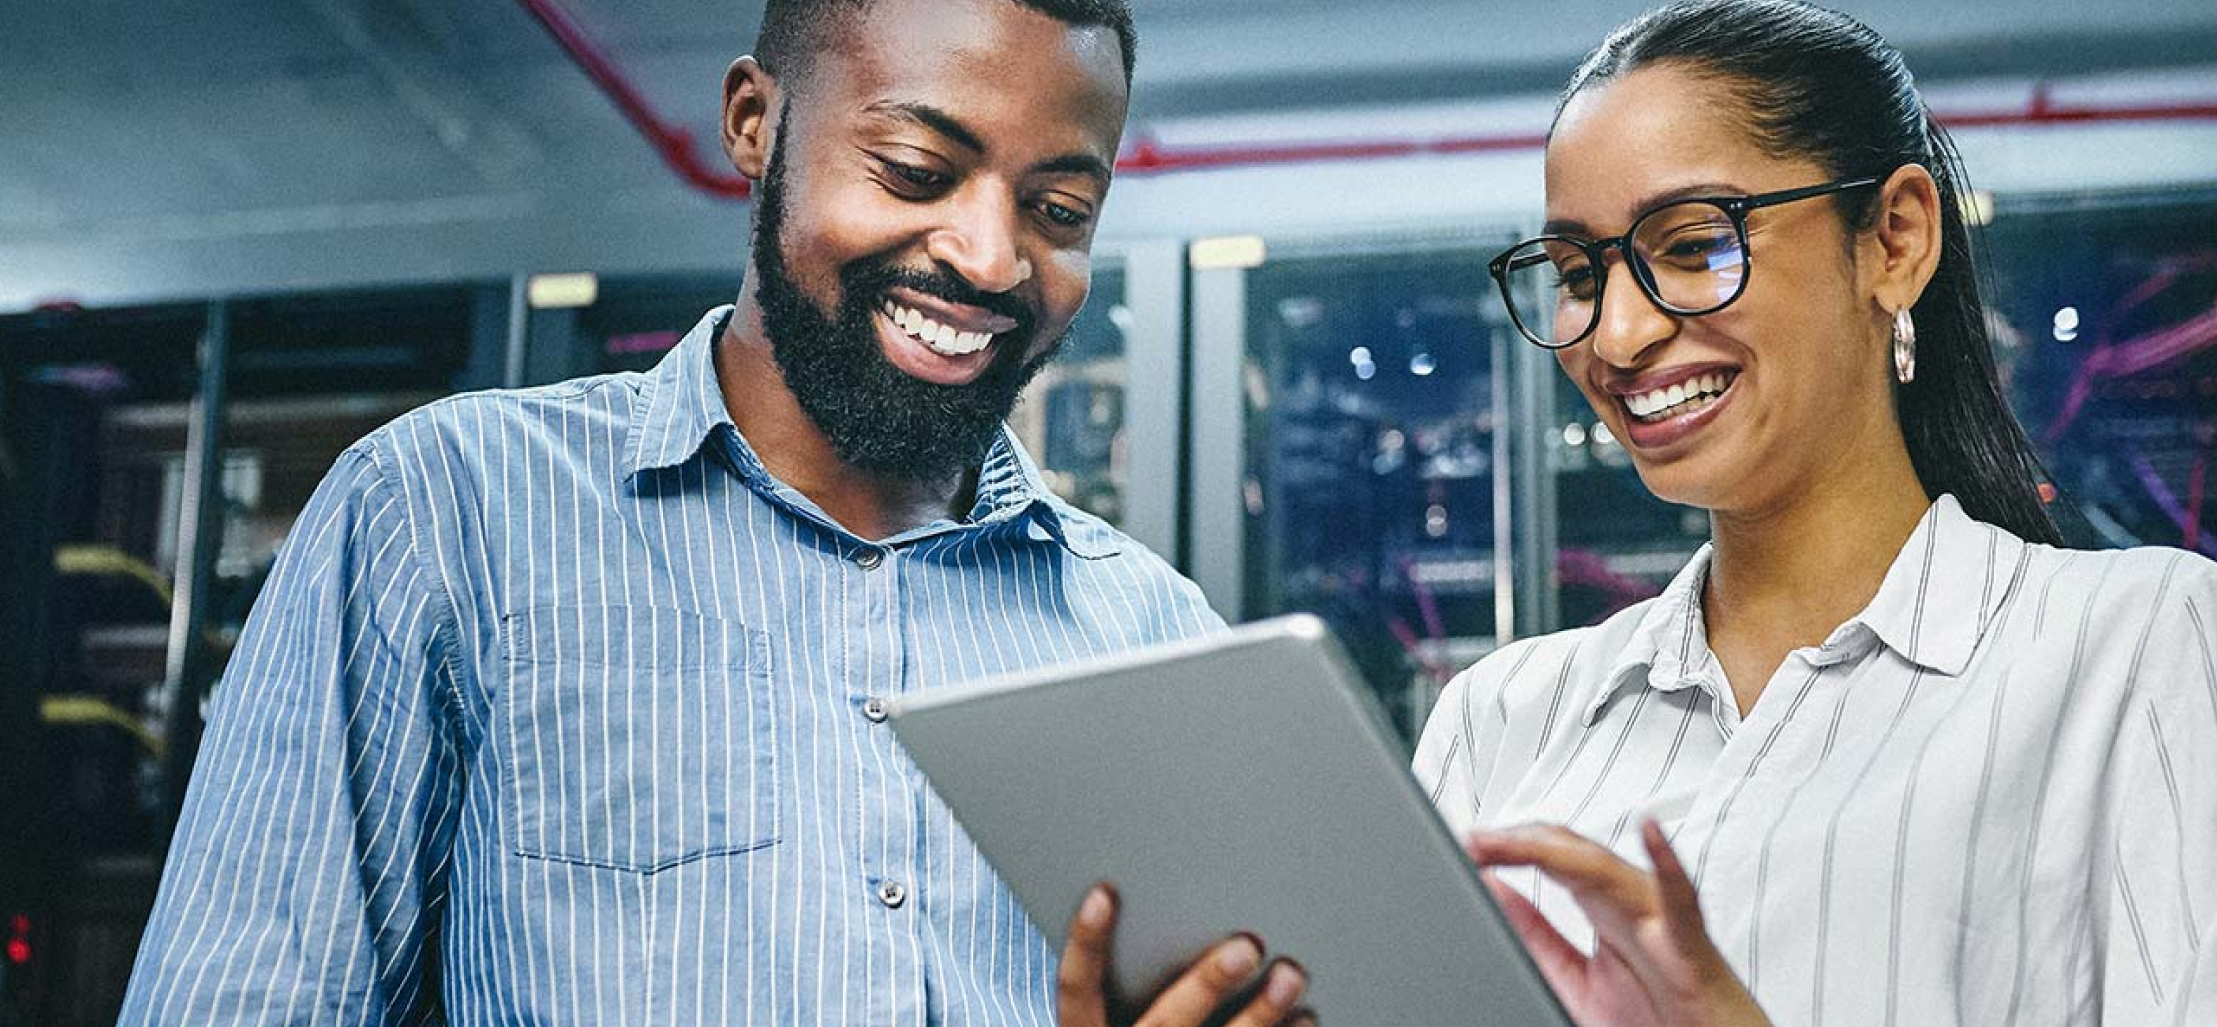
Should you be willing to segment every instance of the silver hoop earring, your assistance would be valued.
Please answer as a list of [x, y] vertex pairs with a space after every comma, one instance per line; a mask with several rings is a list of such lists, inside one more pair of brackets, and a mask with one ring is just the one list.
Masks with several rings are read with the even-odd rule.
[[1892, 330], [1892, 354], [1895, 376], [1898, 382], [1905, 385], [1914, 381], [1916, 369], [1916, 329], [1910, 309], [1905, 306], [1895, 314]]

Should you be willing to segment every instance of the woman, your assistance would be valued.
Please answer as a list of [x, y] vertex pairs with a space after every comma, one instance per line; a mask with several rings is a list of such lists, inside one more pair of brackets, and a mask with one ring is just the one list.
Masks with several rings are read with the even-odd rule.
[[1663, 8], [1618, 30], [1572, 76], [1546, 148], [1547, 235], [1507, 251], [1492, 267], [1522, 331], [1555, 353], [1659, 497], [1710, 511], [1713, 539], [1664, 593], [1601, 624], [1509, 645], [1458, 677], [1431, 716], [1415, 766], [1451, 826], [1475, 831], [1470, 846], [1542, 969], [1580, 1023], [2045, 1024], [2217, 1023], [2217, 565], [2179, 551], [2066, 552], [2037, 492], [2037, 465], [1996, 384], [1952, 155], [1894, 49], [1849, 17], [1783, 0], [1704, 0]]

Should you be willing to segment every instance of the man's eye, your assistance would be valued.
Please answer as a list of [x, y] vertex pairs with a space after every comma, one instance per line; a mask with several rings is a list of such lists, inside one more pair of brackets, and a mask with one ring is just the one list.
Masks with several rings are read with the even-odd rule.
[[948, 177], [938, 172], [925, 168], [893, 161], [884, 161], [885, 166], [890, 174], [904, 184], [922, 190], [936, 189], [945, 186], [949, 181]]
[[1057, 225], [1068, 228], [1081, 227], [1091, 219], [1085, 212], [1057, 203], [1049, 201], [1040, 204], [1040, 209], [1044, 216]]

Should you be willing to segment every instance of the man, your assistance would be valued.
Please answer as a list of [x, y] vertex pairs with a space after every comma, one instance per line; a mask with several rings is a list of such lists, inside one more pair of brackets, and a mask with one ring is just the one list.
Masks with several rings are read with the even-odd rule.
[[[1001, 421], [1086, 299], [1092, 227], [1109, 184], [1127, 102], [1133, 30], [1122, 0], [770, 0], [758, 53], [727, 73], [723, 140], [736, 167], [760, 184], [750, 275], [735, 307], [711, 312], [655, 371], [457, 398], [412, 413], [349, 449], [303, 515], [229, 667], [126, 1005], [125, 1023], [1045, 1024], [1061, 989], [1073, 1022], [1096, 1021], [1108, 909], [1092, 907], [1064, 982], [1056, 957], [884, 727], [887, 695], [1189, 635], [1219, 626], [1196, 589], [1130, 540], [1052, 497]], [[1236, 939], [1170, 997], [1191, 1021], [1250, 976], [1260, 952]], [[1289, 1007], [1283, 995], [1242, 1022], [1269, 1022]]]

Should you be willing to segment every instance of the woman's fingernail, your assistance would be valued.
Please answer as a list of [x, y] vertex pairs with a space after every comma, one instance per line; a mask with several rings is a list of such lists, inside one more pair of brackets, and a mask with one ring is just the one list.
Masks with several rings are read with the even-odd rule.
[[1305, 974], [1291, 963], [1281, 963], [1274, 967], [1265, 988], [1265, 996], [1274, 1005], [1289, 1006], [1297, 999], [1306, 986]]
[[1242, 977], [1253, 972], [1259, 964], [1261, 953], [1259, 947], [1249, 938], [1243, 936], [1231, 940], [1221, 948], [1217, 956], [1218, 967], [1225, 973]]

